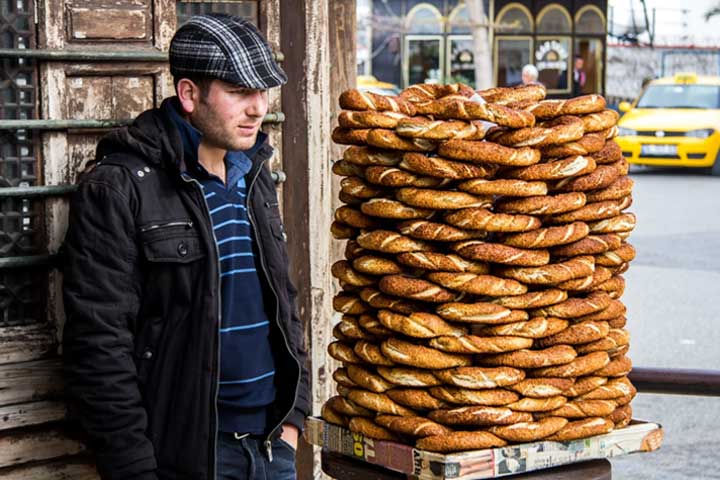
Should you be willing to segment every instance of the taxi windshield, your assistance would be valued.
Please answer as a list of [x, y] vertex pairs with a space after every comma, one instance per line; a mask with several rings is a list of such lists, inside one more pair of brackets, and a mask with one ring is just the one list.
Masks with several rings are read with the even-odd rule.
[[720, 85], [673, 84], [675, 85], [650, 85], [640, 99], [637, 104], [636, 108], [684, 108], [707, 109], [716, 109], [720, 108]]

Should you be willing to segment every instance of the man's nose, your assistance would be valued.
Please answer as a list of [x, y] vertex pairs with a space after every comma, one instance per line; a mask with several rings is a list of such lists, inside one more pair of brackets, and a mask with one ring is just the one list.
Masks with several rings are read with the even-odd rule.
[[264, 107], [264, 95], [262, 91], [257, 91], [249, 94], [249, 96], [246, 108], [246, 114], [249, 116], [259, 116], [264, 115], [263, 111]]

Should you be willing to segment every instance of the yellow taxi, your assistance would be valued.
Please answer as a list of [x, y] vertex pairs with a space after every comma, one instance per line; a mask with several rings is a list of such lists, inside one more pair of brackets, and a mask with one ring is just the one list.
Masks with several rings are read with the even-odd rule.
[[616, 140], [621, 147], [624, 155], [631, 164], [655, 166], [671, 166], [705, 168], [710, 167], [713, 175], [720, 175], [720, 77], [701, 76], [687, 73], [650, 81], [634, 104], [623, 102], [619, 105], [620, 111], [625, 113], [618, 123], [619, 135]]
[[379, 94], [392, 96], [397, 95], [400, 91], [396, 85], [388, 82], [380, 81], [375, 77], [371, 75], [361, 75], [357, 77], [357, 88], [361, 90]]

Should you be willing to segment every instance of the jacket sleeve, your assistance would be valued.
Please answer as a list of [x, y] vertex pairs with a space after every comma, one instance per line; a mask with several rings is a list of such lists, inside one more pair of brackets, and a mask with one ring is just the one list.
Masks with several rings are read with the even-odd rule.
[[136, 281], [137, 248], [134, 239], [135, 224], [128, 195], [115, 186], [123, 173], [115, 171], [115, 182], [94, 174], [97, 168], [79, 187], [71, 203], [69, 226], [63, 249], [63, 295], [66, 317], [63, 335], [63, 356], [66, 387], [70, 411], [78, 417], [91, 442], [90, 447], [95, 451], [98, 470], [103, 480], [121, 480], [130, 479], [157, 480], [155, 450], [146, 434], [147, 418], [137, 381], [137, 373], [133, 356], [133, 331], [139, 303], [139, 286]]
[[293, 410], [289, 416], [287, 422], [297, 427], [301, 433], [303, 431], [305, 418], [311, 413], [311, 398], [307, 352], [305, 344], [305, 338], [303, 324], [298, 314], [297, 301], [297, 290], [294, 286], [291, 281], [288, 281], [288, 296], [292, 313], [291, 325], [293, 329], [291, 333], [294, 337], [294, 344], [297, 345], [296, 352], [296, 357], [300, 364], [301, 370], [301, 377], [296, 402]]

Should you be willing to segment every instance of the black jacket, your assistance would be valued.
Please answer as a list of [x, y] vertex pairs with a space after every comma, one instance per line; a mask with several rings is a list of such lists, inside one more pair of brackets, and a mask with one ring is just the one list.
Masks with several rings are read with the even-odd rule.
[[[209, 214], [199, 183], [185, 176], [181, 135], [162, 108], [143, 112], [129, 128], [116, 131], [101, 139], [93, 169], [83, 175], [71, 202], [69, 227], [63, 248], [64, 296], [66, 319], [63, 337], [63, 354], [70, 411], [78, 416], [96, 454], [97, 465], [103, 479], [213, 479], [215, 474], [216, 400], [218, 386], [219, 286], [219, 263]], [[248, 176], [248, 211], [259, 249], [261, 280], [267, 286], [269, 317], [275, 320], [270, 332], [276, 366], [277, 395], [268, 423], [277, 429], [284, 421], [301, 427], [310, 403], [302, 325], [294, 307], [296, 292], [288, 277], [288, 259], [275, 186], [266, 163], [274, 151], [265, 143], [252, 158], [253, 166]]]

